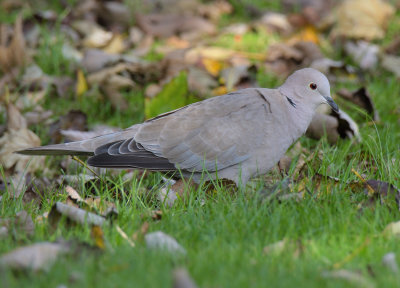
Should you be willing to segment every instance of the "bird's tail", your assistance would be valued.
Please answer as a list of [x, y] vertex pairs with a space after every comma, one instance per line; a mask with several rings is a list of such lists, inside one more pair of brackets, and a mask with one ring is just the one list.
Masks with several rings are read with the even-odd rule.
[[19, 154], [30, 155], [89, 155], [87, 156], [93, 155], [96, 148], [100, 146], [104, 145], [108, 143], [127, 139], [134, 138], [135, 134], [139, 127], [136, 125], [121, 131], [112, 133], [95, 137], [90, 139], [79, 141], [66, 143], [62, 144], [58, 144], [36, 147], [29, 148], [24, 150], [17, 151], [15, 152]]

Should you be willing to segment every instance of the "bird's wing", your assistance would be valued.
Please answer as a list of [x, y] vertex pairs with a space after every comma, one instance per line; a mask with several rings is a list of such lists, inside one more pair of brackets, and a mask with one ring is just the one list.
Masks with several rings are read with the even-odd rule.
[[91, 166], [106, 167], [132, 167], [166, 171], [180, 169], [192, 172], [200, 172], [204, 169], [211, 171], [220, 170], [239, 163], [251, 157], [251, 152], [255, 145], [259, 145], [263, 139], [264, 130], [268, 129], [271, 114], [269, 104], [261, 92], [257, 89], [246, 89], [202, 101], [168, 113], [161, 115], [141, 124], [136, 134], [132, 138], [107, 144], [96, 149], [95, 156], [91, 157], [88, 162]]

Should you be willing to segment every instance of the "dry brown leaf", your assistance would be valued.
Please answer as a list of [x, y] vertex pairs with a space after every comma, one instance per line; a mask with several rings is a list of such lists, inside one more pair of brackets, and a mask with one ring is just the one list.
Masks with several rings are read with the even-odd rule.
[[332, 37], [338, 37], [343, 36], [348, 38], [369, 40], [380, 39], [384, 37], [387, 24], [393, 14], [394, 14], [395, 10], [389, 3], [381, 0], [346, 0], [339, 5], [332, 16], [334, 24], [334, 27], [331, 33]]
[[270, 12], [266, 12], [268, 13], [264, 14], [256, 25], [261, 25], [266, 27], [269, 31], [274, 32], [283, 33], [281, 34], [286, 35], [290, 33], [293, 29], [292, 25], [289, 22], [286, 15], [280, 13]]
[[294, 39], [292, 44], [279, 43], [270, 46], [267, 53], [267, 59], [265, 64], [267, 69], [282, 77], [286, 77], [294, 71], [298, 69], [310, 66], [314, 62], [318, 60], [323, 58], [322, 53], [317, 45], [312, 42], [308, 41], [299, 41], [299, 39]]
[[62, 116], [55, 123], [51, 124], [49, 134], [51, 135], [52, 143], [61, 143], [62, 137], [61, 130], [70, 130], [87, 131], [87, 118], [86, 114], [79, 110], [70, 110], [67, 114]]
[[122, 31], [129, 27], [132, 23], [132, 17], [131, 12], [129, 8], [126, 3], [121, 2], [117, 1], [96, 1], [94, 11], [96, 14], [98, 21], [108, 28], [109, 30], [116, 31], [114, 30]]
[[190, 67], [189, 69], [187, 78], [189, 91], [190, 91], [201, 97], [206, 97], [212, 95], [212, 90], [218, 86], [218, 82], [208, 73], [202, 69], [201, 69], [194, 67]]
[[21, 270], [30, 269], [34, 271], [49, 270], [51, 266], [57, 259], [61, 255], [69, 252], [70, 248], [67, 244], [44, 242], [18, 248], [9, 252], [5, 254], [0, 257], [0, 266], [1, 266], [17, 270]]
[[107, 53], [102, 50], [98, 49], [87, 49], [84, 54], [81, 64], [86, 71], [90, 73], [101, 70], [107, 66], [114, 64], [119, 61], [121, 57], [118, 55], [111, 54]]
[[10, 72], [15, 66], [20, 67], [24, 65], [27, 61], [27, 57], [28, 53], [26, 51], [25, 40], [23, 35], [22, 26], [22, 17], [18, 16], [15, 23], [14, 28], [12, 35], [12, 40], [8, 46], [6, 42], [7, 38], [3, 34], [5, 31], [5, 29], [1, 29], [1, 34], [0, 32], [1, 37], [0, 50], [0, 67], [3, 72]]
[[14, 153], [14, 152], [36, 146], [40, 146], [40, 140], [38, 136], [28, 129], [26, 121], [15, 106], [10, 103], [7, 106], [7, 130], [0, 139], [0, 162], [6, 171], [7, 173], [30, 172], [42, 168], [43, 168], [44, 157], [31, 157]]
[[215, 33], [216, 29], [214, 25], [208, 21], [200, 17], [192, 15], [180, 14], [151, 14], [143, 15], [137, 14], [136, 17], [137, 25], [144, 31], [148, 34], [156, 37], [165, 38], [175, 35], [186, 35], [190, 38], [197, 38], [205, 34], [211, 34]]

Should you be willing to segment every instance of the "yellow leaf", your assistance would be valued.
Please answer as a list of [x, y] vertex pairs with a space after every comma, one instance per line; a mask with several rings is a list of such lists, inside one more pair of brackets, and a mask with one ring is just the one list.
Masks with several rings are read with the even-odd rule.
[[83, 95], [88, 89], [88, 85], [86, 79], [82, 70], [80, 68], [77, 72], [77, 78], [76, 91], [76, 95], [79, 97]]
[[292, 43], [293, 44], [297, 42], [303, 41], [307, 41], [312, 42], [318, 45], [320, 42], [317, 32], [316, 28], [310, 25], [307, 26], [292, 37], [288, 40], [288, 43]]
[[207, 58], [203, 58], [202, 61], [203, 64], [206, 70], [213, 76], [218, 76], [220, 71], [224, 68], [224, 63], [221, 61], [216, 60]]
[[108, 52], [106, 53], [117, 54], [122, 53], [125, 49], [124, 38], [122, 35], [118, 34], [117, 34], [115, 35], [114, 35], [110, 42], [103, 48], [103, 51]]
[[102, 229], [100, 226], [94, 225], [91, 229], [91, 235], [93, 240], [94, 240], [96, 247], [97, 247], [103, 250], [105, 247], [104, 234]]
[[215, 95], [220, 95], [227, 94], [228, 92], [228, 90], [226, 86], [220, 86], [212, 90], [214, 96]]

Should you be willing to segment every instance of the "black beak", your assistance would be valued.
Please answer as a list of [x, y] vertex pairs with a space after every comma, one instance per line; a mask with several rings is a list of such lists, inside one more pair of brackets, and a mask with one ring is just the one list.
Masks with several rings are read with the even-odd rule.
[[326, 100], [328, 105], [329, 104], [335, 112], [338, 112], [339, 111], [339, 107], [338, 106], [333, 100], [331, 97], [327, 97]]

